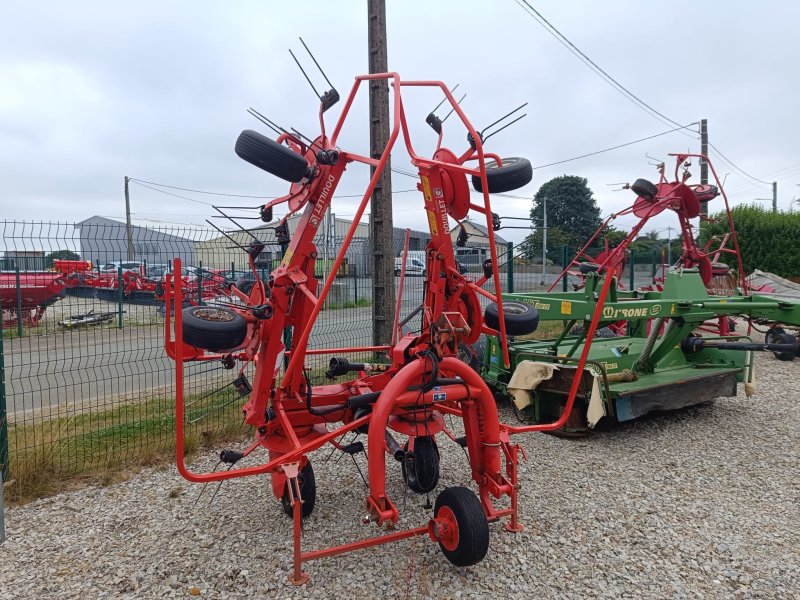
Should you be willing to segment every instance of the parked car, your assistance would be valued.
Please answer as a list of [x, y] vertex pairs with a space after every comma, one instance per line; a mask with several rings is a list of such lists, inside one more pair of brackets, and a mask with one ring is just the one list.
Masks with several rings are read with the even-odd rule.
[[171, 272], [171, 264], [148, 264], [146, 267], [146, 278], [154, 280], [161, 280], [167, 272]]
[[[406, 263], [406, 275], [422, 275], [423, 277], [427, 274], [425, 262], [415, 257], [409, 257]], [[395, 259], [395, 275], [399, 276], [401, 272], [403, 259], [400, 256]]]
[[142, 263], [137, 261], [115, 261], [104, 264], [100, 269], [100, 273], [117, 274], [121, 265], [123, 274], [125, 273], [132, 272], [137, 274], [141, 274]]
[[[416, 257], [410, 256], [407, 261], [406, 266], [406, 275], [422, 275], [423, 277], [427, 274], [424, 260], [422, 260]], [[395, 260], [395, 275], [399, 277], [402, 267], [402, 258], [398, 256]], [[460, 273], [462, 274], [466, 273], [467, 267], [462, 263], [456, 260], [457, 267]]]

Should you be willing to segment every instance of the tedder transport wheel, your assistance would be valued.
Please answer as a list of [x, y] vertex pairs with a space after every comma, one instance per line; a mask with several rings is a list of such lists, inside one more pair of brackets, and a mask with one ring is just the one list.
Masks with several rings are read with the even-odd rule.
[[[531, 164], [527, 159], [518, 157], [502, 158], [503, 166], [497, 167], [497, 162], [493, 160], [486, 162], [486, 172], [488, 188], [488, 193], [500, 193], [515, 190], [525, 185], [531, 181], [533, 177]], [[479, 176], [473, 175], [472, 178], [473, 187], [479, 192], [483, 192], [481, 180]]]
[[[302, 498], [301, 513], [302, 517], [306, 518], [311, 515], [315, 507], [316, 493], [316, 486], [314, 472], [310, 461], [299, 471], [298, 478]], [[293, 507], [290, 501], [287, 481], [281, 500], [282, 507], [287, 516], [293, 517]]]
[[[526, 335], [532, 333], [537, 330], [539, 319], [539, 314], [537, 309], [530, 305], [519, 302], [504, 302], [503, 307], [506, 332], [509, 335]], [[484, 318], [487, 326], [499, 331], [500, 327], [499, 313], [497, 304], [491, 302], [485, 310]]]
[[183, 342], [195, 347], [216, 352], [234, 349], [244, 342], [247, 332], [247, 324], [243, 316], [236, 312], [226, 308], [207, 306], [193, 306], [183, 310]]
[[469, 489], [465, 487], [447, 487], [437, 497], [434, 509], [434, 520], [443, 519], [447, 521], [447, 528], [445, 534], [439, 539], [439, 545], [446, 558], [456, 566], [469, 566], [475, 564], [484, 558], [488, 550], [489, 544], [489, 532], [488, 521], [481, 504], [476, 495]]
[[439, 452], [436, 444], [431, 436], [420, 436], [415, 438], [413, 452], [409, 452], [409, 443], [405, 443], [403, 449], [405, 453], [402, 463], [402, 471], [404, 480], [412, 491], [421, 494], [427, 493], [435, 489], [439, 479]]
[[271, 139], [253, 130], [244, 130], [238, 137], [235, 147], [235, 151], [238, 156], [248, 162], [284, 180], [295, 183], [299, 182], [305, 177], [308, 170], [308, 164], [304, 157]]
[[[481, 372], [483, 357], [483, 346], [478, 347], [481, 344], [480, 339], [471, 347], [464, 343], [459, 344], [457, 358], [462, 362], [466, 364], [479, 375]], [[478, 350], [480, 350], [480, 354], [478, 354]]]
[[[797, 340], [794, 335], [782, 331], [779, 333], [775, 333], [772, 337], [772, 343], [781, 344], [795, 344]], [[790, 352], [773, 352], [774, 356], [779, 360], [784, 361], [793, 361], [795, 357], [794, 352], [788, 351]]]
[[637, 179], [631, 186], [631, 190], [638, 195], [650, 201], [654, 200], [658, 193], [658, 189], [656, 185], [645, 179]]

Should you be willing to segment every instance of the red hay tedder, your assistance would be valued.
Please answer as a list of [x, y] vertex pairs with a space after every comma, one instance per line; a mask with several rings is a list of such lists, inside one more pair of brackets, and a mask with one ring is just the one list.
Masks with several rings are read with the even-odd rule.
[[[532, 306], [504, 314], [490, 194], [521, 188], [533, 178], [530, 162], [522, 158], [503, 159], [485, 150], [486, 129], [478, 133], [443, 82], [407, 81], [392, 73], [357, 76], [332, 133], [326, 132], [324, 114], [340, 97], [333, 88], [320, 97], [320, 135], [313, 140], [281, 128], [275, 141], [248, 129], [240, 135], [235, 148], [239, 157], [292, 184], [288, 194], [261, 207], [262, 219], [271, 222], [273, 207], [287, 202], [288, 214], [303, 211], [292, 239], [286, 234], [285, 216], [276, 231], [288, 244], [282, 263], [263, 281], [254, 264], [264, 245], [254, 239], [247, 250], [256, 283], [248, 295], [233, 291], [244, 303], [194, 306], [175, 312], [173, 329], [170, 306], [181, 306], [185, 293], [183, 281], [167, 277], [165, 347], [176, 364], [177, 455], [179, 472], [189, 481], [202, 483], [269, 473], [274, 494], [294, 522], [294, 551], [291, 581], [298, 585], [308, 579], [301, 569], [303, 562], [419, 535], [428, 535], [454, 565], [467, 566], [482, 560], [489, 547], [489, 523], [508, 517], [505, 529], [518, 532], [517, 469], [520, 447], [509, 440], [512, 433], [559, 429], [569, 415], [571, 403], [557, 422], [512, 428], [500, 422], [494, 396], [479, 375], [458, 357], [460, 348], [473, 344], [482, 333], [498, 337], [508, 367], [507, 327], [518, 333], [534, 331], [539, 315]], [[426, 249], [427, 266], [419, 332], [403, 334], [398, 300], [391, 345], [308, 350], [309, 337], [335, 278], [328, 278], [320, 291], [313, 271], [318, 252], [313, 239], [348, 164], [357, 162], [375, 169], [330, 271], [337, 273], [359, 222], [400, 135], [417, 171], [432, 238]], [[243, 407], [245, 421], [255, 429], [255, 441], [243, 451], [224, 450], [219, 457], [232, 468], [222, 472], [195, 473], [184, 464], [184, 366], [185, 361], [219, 361], [232, 370], [238, 360], [243, 365], [236, 383], [248, 398]], [[369, 488], [363, 521], [387, 530], [368, 539], [304, 553], [301, 546], [302, 519], [312, 513], [316, 500], [316, 484], [309, 455], [327, 443], [348, 453], [365, 450], [361, 442], [340, 446], [339, 437], [353, 431], [366, 432]], [[467, 487], [449, 487], [438, 493], [430, 522], [411, 529], [395, 531], [400, 512], [386, 491], [386, 455], [401, 461], [406, 485], [417, 494], [433, 491], [439, 479], [438, 434], [465, 448], [477, 494]], [[336, 143], [362, 83], [389, 82], [393, 104], [393, 122], [389, 143], [376, 159], [339, 148]], [[442, 121], [432, 113], [426, 119], [440, 138], [430, 159], [419, 155], [412, 144], [403, 103], [403, 92], [422, 87], [440, 89], [468, 133], [466, 150], [460, 154], [442, 146]], [[460, 222], [473, 210], [486, 220], [491, 258], [477, 280], [462, 275], [455, 260], [448, 217]], [[331, 354], [329, 380], [355, 372], [355, 378], [314, 386], [304, 360], [310, 354]], [[346, 356], [356, 353], [386, 353], [387, 363], [350, 363]], [[267, 450], [267, 459], [259, 465], [233, 468], [236, 462], [260, 448]], [[462, 421], [463, 437], [445, 426], [444, 414]], [[242, 374], [248, 362], [256, 364], [252, 387]], [[283, 345], [284, 328], [294, 329], [290, 349]], [[482, 199], [477, 202], [470, 199], [469, 178]], [[478, 297], [491, 301], [484, 317]], [[570, 403], [574, 400], [581, 378], [575, 377]], [[399, 294], [402, 298], [405, 264], [399, 278]], [[588, 331], [593, 333], [601, 316], [597, 313]], [[408, 436], [405, 445], [396, 440], [395, 435]], [[482, 287], [491, 279], [495, 293]], [[180, 261], [176, 259], [173, 272], [180, 272]], [[603, 299], [610, 289], [607, 283], [601, 292]]]

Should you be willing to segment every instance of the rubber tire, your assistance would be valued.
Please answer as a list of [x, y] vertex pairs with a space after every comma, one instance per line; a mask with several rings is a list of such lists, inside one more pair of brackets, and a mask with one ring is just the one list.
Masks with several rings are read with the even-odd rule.
[[[539, 314], [537, 309], [530, 305], [518, 302], [504, 302], [504, 313], [503, 317], [505, 322], [506, 332], [509, 335], [527, 335], [535, 332], [538, 327], [539, 319]], [[491, 303], [485, 308], [484, 319], [487, 326], [498, 331], [500, 330], [500, 322], [497, 304]], [[512, 312], [508, 312], [510, 308]]]
[[306, 176], [309, 166], [305, 158], [290, 149], [263, 135], [253, 130], [243, 130], [235, 143], [235, 152], [242, 159], [284, 180], [295, 183], [299, 182]]
[[778, 343], [774, 338], [779, 334], [784, 334], [785, 330], [780, 327], [771, 327], [766, 331], [765, 336], [765, 343]]
[[473, 565], [479, 562], [486, 556], [489, 546], [489, 527], [486, 515], [479, 499], [471, 490], [465, 487], [456, 486], [445, 488], [437, 497], [434, 508], [434, 517], [436, 517], [443, 506], [449, 508], [452, 512], [457, 524], [459, 537], [455, 550], [447, 550], [440, 541], [439, 545], [444, 555], [452, 564], [462, 567]]
[[480, 375], [482, 370], [484, 354], [485, 354], [486, 341], [485, 336], [481, 335], [477, 341], [470, 347], [463, 343], [459, 345], [459, 349], [458, 356], [461, 361], [470, 366], [471, 369]]
[[409, 442], [404, 443], [403, 449], [406, 454], [401, 463], [403, 479], [411, 490], [419, 494], [425, 494], [435, 489], [439, 479], [439, 452], [436, 444], [431, 436], [418, 436], [415, 440], [413, 453], [408, 452]]
[[[797, 342], [797, 340], [793, 334], [783, 332], [773, 335], [774, 343], [789, 344], [793, 344]], [[794, 361], [795, 355], [793, 352], [773, 352], [774, 356], [779, 360], [789, 362]]]
[[[237, 312], [227, 308], [199, 306], [191, 306], [182, 310], [183, 322], [183, 341], [194, 347], [216, 352], [238, 348], [244, 341], [247, 334], [247, 323], [243, 316]], [[231, 316], [229, 321], [211, 321], [198, 317], [195, 313], [205, 310], [214, 310]]]
[[[595, 330], [594, 338], [600, 339], [601, 338], [614, 338], [619, 337], [608, 327], [602, 327]], [[583, 333], [584, 329], [583, 325], [576, 325], [570, 332], [571, 335], [579, 335]]]
[[[518, 157], [502, 158], [503, 167], [498, 167], [496, 161], [492, 160], [486, 163], [486, 174], [489, 193], [502, 193], [518, 189], [529, 183], [533, 179], [532, 167], [529, 159]], [[473, 188], [479, 192], [483, 191], [480, 176], [472, 175]]]
[[580, 273], [585, 274], [592, 272], [596, 272], [600, 270], [601, 266], [596, 263], [587, 262], [583, 263], [580, 263], [579, 268]]
[[[310, 461], [308, 461], [305, 466], [301, 469], [298, 475], [300, 482], [300, 489], [303, 502], [301, 506], [301, 512], [302, 518], [306, 518], [311, 515], [315, 507], [316, 495], [316, 485], [314, 472]], [[293, 517], [293, 506], [290, 504], [288, 490], [288, 482], [287, 480], [281, 500], [281, 504], [285, 514], [290, 517]]]
[[649, 201], [653, 201], [658, 193], [658, 189], [656, 185], [645, 179], [639, 178], [631, 186], [631, 190], [639, 196]]

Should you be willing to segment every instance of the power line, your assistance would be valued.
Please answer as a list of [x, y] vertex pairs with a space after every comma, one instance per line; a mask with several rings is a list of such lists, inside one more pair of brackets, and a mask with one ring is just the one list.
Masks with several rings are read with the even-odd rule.
[[580, 159], [597, 155], [603, 153], [618, 149], [638, 143], [659, 137], [690, 127], [699, 123], [698, 121], [685, 126], [680, 126], [667, 131], [636, 140], [600, 150], [563, 160], [534, 167], [532, 169], [540, 169], [565, 163]]
[[258, 195], [234, 194], [186, 188], [170, 185], [144, 180], [134, 178], [130, 178], [130, 181], [161, 187], [183, 191], [209, 195], [233, 197], [248, 198], [253, 198], [264, 199], [264, 194]]
[[743, 170], [734, 163], [729, 159], [713, 144], [709, 141], [709, 146], [714, 150], [717, 155], [733, 168], [741, 174], [750, 179], [762, 184], [767, 185], [771, 185], [771, 182], [767, 182], [757, 178], [749, 174]]
[[642, 100], [621, 84], [578, 48], [540, 13], [525, 0], [515, 0], [519, 5], [550, 34], [616, 90], [643, 110], [663, 122], [682, 128], [680, 124], [660, 112]]
[[[215, 206], [212, 202], [207, 202], [184, 196], [153, 187], [143, 180], [130, 178], [130, 181], [138, 185], [163, 194], [182, 199], [192, 202], [209, 206]], [[230, 196], [237, 197], [234, 195], [196, 190], [174, 186], [170, 186], [163, 184], [154, 184], [173, 189], [217, 195]], [[274, 199], [278, 196], [255, 196], [239, 195], [238, 197], [259, 198], [265, 200]], [[347, 195], [336, 195], [337, 198], [348, 198], [363, 197], [363, 194], [351, 194]], [[393, 191], [393, 194], [405, 193], [419, 191], [415, 188]]]
[[[665, 121], [682, 129], [686, 129], [678, 123], [652, 107], [625, 87], [610, 75], [578, 48], [556, 28], [526, 0], [514, 0], [552, 36], [589, 67], [599, 76], [616, 90], [643, 110], [663, 122]], [[753, 176], [741, 169], [721, 153], [713, 144], [709, 143], [724, 161], [745, 176], [765, 185], [771, 185]]]
[[167, 195], [186, 200], [192, 202], [209, 206], [213, 206], [214, 203], [206, 202], [180, 195], [153, 187], [144, 183], [140, 180], [130, 179], [130, 181], [136, 184], [154, 191]]

